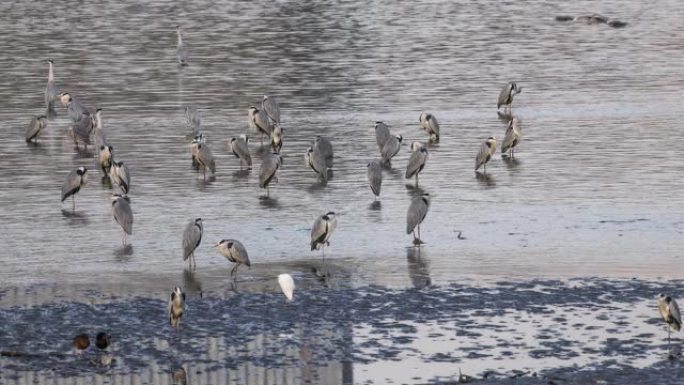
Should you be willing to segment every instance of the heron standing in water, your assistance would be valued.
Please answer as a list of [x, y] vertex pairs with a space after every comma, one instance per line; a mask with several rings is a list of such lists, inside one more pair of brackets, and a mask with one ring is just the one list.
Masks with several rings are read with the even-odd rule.
[[323, 259], [325, 258], [324, 247], [330, 245], [329, 240], [337, 225], [337, 221], [335, 212], [330, 211], [316, 219], [311, 230], [311, 251], [316, 250], [322, 250]]
[[180, 327], [180, 321], [184, 313], [184, 308], [186, 296], [180, 287], [175, 287], [172, 292], [169, 300], [167, 309], [170, 325], [178, 331]]
[[275, 179], [277, 182], [277, 172], [282, 164], [282, 157], [278, 154], [273, 153], [265, 156], [260, 167], [259, 174], [259, 187], [267, 190], [267, 197], [271, 196], [270, 195], [269, 184]]
[[196, 268], [196, 263], [194, 255], [194, 252], [201, 242], [203, 234], [203, 223], [201, 218], [196, 218], [188, 224], [184, 230], [182, 239], [183, 259], [184, 261], [190, 259], [189, 264], [192, 269]]
[[279, 105], [274, 96], [264, 95], [262, 101], [262, 108], [266, 113], [269, 118], [276, 124], [279, 125], [281, 121], [280, 118], [280, 109]]
[[509, 122], [501, 148], [501, 153], [504, 154], [509, 150], [509, 155], [512, 159], [514, 156], [514, 152], [515, 148], [519, 143], [522, 137], [517, 118], [512, 118]]
[[47, 111], [48, 116], [54, 117], [56, 114], [54, 106], [57, 96], [57, 92], [54, 77], [54, 69], [53, 71], [54, 62], [51, 60], [47, 60], [49, 67], [48, 78], [46, 87], [45, 92], [45, 99]]
[[476, 156], [475, 165], [475, 171], [484, 166], [484, 172], [486, 175], [486, 163], [489, 162], [492, 156], [496, 151], [497, 142], [495, 137], [489, 137], [481, 146], [479, 151]]
[[369, 185], [374, 196], [374, 200], [377, 200], [380, 194], [382, 183], [382, 166], [380, 160], [374, 160], [367, 164], [367, 174]]
[[133, 215], [129, 202], [129, 198], [124, 194], [119, 194], [117, 193], [112, 196], [112, 212], [114, 220], [121, 226], [123, 234], [122, 237], [122, 243], [125, 247], [127, 235], [132, 235]]
[[408, 162], [405, 177], [407, 180], [415, 176], [416, 180], [416, 186], [418, 186], [418, 175], [424, 168], [428, 158], [428, 151], [426, 147], [421, 143], [416, 141], [411, 144], [411, 148], [412, 152]]
[[[409, 234], [413, 233], [414, 240], [413, 244], [417, 246], [424, 243], [420, 238], [420, 225], [425, 218], [430, 206], [430, 197], [429, 193], [425, 193], [420, 196], [413, 198], [407, 212], [407, 222], [406, 233]], [[416, 236], [416, 230], [417, 228], [418, 236]]]
[[268, 116], [264, 110], [260, 110], [253, 106], [250, 106], [248, 110], [248, 122], [253, 132], [261, 134], [261, 144], [263, 144], [263, 139], [264, 135], [271, 137], [273, 127], [270, 120]]
[[681, 316], [679, 308], [677, 302], [672, 298], [660, 292], [657, 299], [659, 312], [662, 317], [667, 324], [668, 336], [668, 350], [670, 346], [671, 336], [671, 329], [677, 332], [681, 330], [682, 324]]
[[75, 200], [75, 196], [80, 190], [82, 186], [86, 184], [87, 180], [87, 168], [82, 166], [70, 172], [67, 177], [62, 187], [61, 198], [62, 202], [71, 196], [72, 198], [72, 209], [74, 212], [76, 207]]
[[518, 87], [517, 83], [513, 82], [508, 82], [502, 89], [499, 96], [497, 104], [497, 109], [504, 105], [504, 110], [510, 111], [512, 108], [512, 104], [514, 96], [522, 91], [522, 87]]
[[128, 193], [130, 189], [130, 173], [128, 168], [126, 164], [122, 161], [112, 161], [111, 167], [109, 171], [109, 176], [112, 184], [117, 185], [124, 194]]
[[33, 141], [36, 143], [38, 142], [38, 138], [42, 135], [43, 130], [47, 127], [48, 119], [47, 121], [47, 116], [43, 115], [35, 116], [31, 119], [26, 131], [25, 139], [27, 143]]
[[389, 166], [393, 157], [397, 155], [400, 150], [403, 139], [402, 135], [398, 135], [394, 136], [390, 136], [385, 143], [381, 151], [381, 154], [384, 164]]
[[242, 170], [243, 163], [247, 164], [248, 168], [252, 168], [252, 161], [248, 145], [249, 139], [247, 135], [242, 134], [237, 138], [233, 137], [230, 142], [232, 151], [236, 158], [240, 159], [240, 167]]
[[430, 140], [435, 142], [439, 141], [440, 130], [440, 126], [436, 118], [433, 114], [422, 112], [419, 118], [419, 121], [423, 130], [429, 135]]

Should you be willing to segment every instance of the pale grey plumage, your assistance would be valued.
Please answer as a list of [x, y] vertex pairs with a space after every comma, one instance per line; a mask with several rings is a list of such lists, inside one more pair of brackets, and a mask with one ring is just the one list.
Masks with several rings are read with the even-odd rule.
[[328, 173], [328, 169], [324, 155], [319, 151], [315, 151], [313, 147], [309, 147], [305, 155], [305, 162], [323, 181], [327, 180]]
[[112, 212], [114, 220], [120, 225], [123, 231], [122, 243], [126, 246], [126, 234], [132, 235], [133, 219], [133, 215], [128, 198], [125, 194], [114, 194], [112, 198]]
[[381, 191], [382, 181], [382, 166], [380, 160], [374, 160], [367, 164], [367, 175], [370, 188], [373, 193], [375, 198], [379, 197]]
[[249, 139], [246, 135], [241, 135], [237, 138], [233, 137], [231, 140], [231, 149], [236, 158], [240, 159], [240, 167], [242, 168], [243, 163], [247, 164], [250, 169], [252, 166], [252, 160], [249, 151], [248, 143]]
[[58, 97], [61, 102], [67, 109], [68, 115], [74, 123], [81, 121], [85, 116], [91, 115], [91, 111], [87, 108], [75, 98], [71, 96], [71, 94], [67, 92], [63, 92], [58, 95]]
[[392, 136], [391, 135], [388, 125], [378, 120], [374, 126], [377, 144], [379, 149], [381, 152], [383, 148], [388, 139]]
[[100, 150], [98, 156], [98, 162], [100, 167], [102, 171], [105, 175], [109, 175], [112, 166], [113, 156], [113, 147], [108, 145], [101, 145]]
[[428, 150], [421, 142], [415, 142], [411, 144], [412, 152], [408, 162], [405, 177], [407, 180], [415, 176], [416, 178], [416, 183], [418, 183], [418, 175], [424, 168], [426, 164], [428, 157]]
[[440, 130], [440, 126], [436, 118], [433, 114], [422, 112], [419, 118], [419, 121], [423, 130], [430, 136], [430, 140], [437, 141], [439, 140]]
[[682, 324], [681, 314], [677, 303], [675, 299], [662, 293], [660, 293], [657, 298], [659, 312], [663, 319], [668, 325], [668, 347], [670, 343], [670, 329], [677, 331], [677, 332], [681, 330]]
[[326, 166], [329, 168], [333, 168], [333, 161], [334, 155], [332, 143], [327, 138], [320, 136], [316, 136], [313, 146], [313, 150], [318, 153], [324, 158]]
[[264, 95], [262, 101], [262, 108], [270, 119], [277, 124], [281, 124], [280, 115], [280, 108], [278, 103], [274, 96]]
[[272, 180], [275, 179], [277, 180], [277, 172], [280, 167], [282, 163], [282, 157], [278, 154], [272, 153], [264, 156], [259, 172], [259, 187], [267, 189], [267, 196], [270, 196], [269, 186]]
[[223, 239], [215, 245], [220, 254], [224, 256], [228, 261], [234, 263], [235, 265], [231, 271], [231, 276], [236, 276], [238, 267], [243, 264], [250, 267], [251, 263], [246, 249], [242, 243], [233, 239]]
[[93, 118], [89, 115], [83, 115], [80, 121], [74, 122], [71, 128], [71, 135], [73, 140], [77, 147], [82, 144], [86, 147], [92, 143], [91, 136], [94, 130], [95, 124]]
[[202, 170], [204, 179], [206, 180], [206, 171], [208, 168], [213, 176], [216, 171], [216, 167], [215, 160], [212, 153], [207, 144], [203, 143], [196, 143], [197, 148], [196, 159], [201, 170]]
[[72, 197], [73, 210], [75, 210], [75, 196], [80, 190], [82, 186], [86, 183], [87, 179], [87, 171], [88, 171], [86, 167], [79, 167], [68, 174], [66, 179], [62, 186], [61, 195], [61, 200], [62, 202], [70, 196]]
[[[420, 225], [425, 218], [430, 206], [430, 196], [427, 192], [420, 196], [413, 198], [407, 212], [407, 222], [406, 233], [409, 234], [414, 233], [414, 244], [419, 244], [423, 242], [420, 239]], [[415, 233], [416, 227], [418, 230], [418, 236], [416, 237]]]
[[178, 62], [180, 66], [187, 66], [188, 54], [187, 49], [183, 42], [181, 31], [181, 27], [177, 25], [177, 47], [176, 54]]
[[393, 157], [397, 155], [400, 150], [401, 145], [403, 138], [400, 134], [395, 136], [390, 136], [387, 140], [382, 148], [381, 153], [382, 159], [385, 164], [390, 164]]
[[122, 193], [127, 194], [130, 190], [130, 181], [131, 179], [129, 170], [126, 164], [122, 161], [113, 161], [109, 172], [109, 176], [112, 183], [118, 186], [122, 192]]
[[184, 261], [190, 259], [189, 263], [193, 269], [196, 265], [196, 262], [194, 258], [194, 252], [201, 242], [203, 234], [203, 222], [201, 218], [196, 218], [188, 223], [184, 230], [182, 238], [182, 256]]
[[512, 118], [514, 119], [510, 120], [501, 146], [501, 153], [503, 154], [510, 150], [510, 156], [513, 157], [515, 148], [519, 143], [522, 137], [517, 118]]
[[311, 250], [322, 250], [325, 246], [329, 246], [329, 240], [337, 225], [336, 213], [331, 211], [318, 217], [313, 224], [311, 231]]
[[493, 154], [495, 154], [497, 145], [495, 137], [489, 137], [481, 146], [476, 156], [475, 163], [475, 171], [477, 171], [480, 167], [484, 166], [484, 169], [486, 173], [486, 164], [491, 158]]
[[194, 135], [196, 135], [199, 133], [201, 124], [201, 116], [199, 112], [196, 107], [192, 106], [186, 106], [185, 109], [186, 122], [186, 126], [191, 130]]
[[180, 325], [180, 321], [184, 313], [184, 307], [186, 296], [180, 287], [175, 287], [170, 296], [168, 304], [167, 309], [170, 325], [177, 330], [179, 329]]
[[517, 86], [517, 83], [513, 82], [508, 82], [502, 89], [499, 96], [497, 104], [497, 109], [499, 109], [502, 105], [508, 108], [512, 106], [513, 99], [515, 95], [521, 92], [522, 88]]
[[26, 142], [31, 142], [32, 140], [37, 143], [38, 139], [42, 134], [43, 131], [47, 126], [48, 121], [46, 115], [40, 115], [38, 116], [34, 116], [31, 120], [27, 128], [25, 138]]
[[271, 146], [274, 152], [276, 153], [280, 153], [282, 146], [282, 130], [279, 124], [275, 123], [273, 127], [273, 131], [271, 137]]
[[248, 110], [248, 122], [253, 132], [262, 134], [262, 143], [264, 134], [270, 138], [273, 128], [268, 116], [265, 111], [257, 109], [256, 107], [250, 106]]
[[53, 69], [54, 63], [52, 60], [48, 60], [49, 70], [48, 75], [48, 79], [45, 91], [45, 101], [47, 110], [49, 114], [54, 112], [54, 106], [57, 96], [57, 91], [54, 78], [54, 71]]

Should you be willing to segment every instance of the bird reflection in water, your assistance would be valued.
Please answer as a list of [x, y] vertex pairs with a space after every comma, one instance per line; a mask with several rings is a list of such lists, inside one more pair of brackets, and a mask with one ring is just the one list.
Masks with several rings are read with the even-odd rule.
[[512, 171], [517, 169], [521, 164], [520, 160], [517, 158], [506, 156], [502, 156], [502, 160], [505, 165], [507, 169]]
[[426, 258], [425, 253], [421, 248], [410, 247], [406, 249], [408, 272], [410, 280], [415, 288], [420, 289], [431, 285], [431, 280], [428, 262]]
[[132, 245], [131, 244], [127, 244], [114, 250], [114, 254], [117, 258], [123, 261], [129, 259], [125, 257], [128, 257], [132, 255], [134, 250]]
[[477, 180], [481, 186], [486, 187], [492, 187], [496, 186], [495, 178], [490, 174], [485, 174], [481, 172], [475, 172], [475, 175]]
[[182, 366], [177, 366], [172, 369], [171, 378], [172, 380], [172, 384], [177, 385], [186, 385], [188, 382], [187, 377], [187, 373], [184, 367]]
[[183, 280], [183, 286], [186, 290], [186, 292], [196, 294], [202, 299], [203, 295], [202, 282], [198, 279], [197, 279], [195, 271], [187, 268], [183, 270], [182, 282]]
[[279, 209], [280, 207], [279, 203], [277, 198], [273, 198], [266, 196], [259, 196], [259, 205], [264, 208], [275, 209]]

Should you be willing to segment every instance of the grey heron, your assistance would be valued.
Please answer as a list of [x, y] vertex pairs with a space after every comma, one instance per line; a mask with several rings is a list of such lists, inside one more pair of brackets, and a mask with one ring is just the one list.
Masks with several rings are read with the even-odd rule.
[[250, 106], [248, 110], [248, 122], [253, 132], [261, 134], [261, 142], [263, 145], [263, 138], [264, 134], [270, 138], [272, 131], [272, 125], [266, 112], [262, 110], [260, 110], [253, 106]]
[[314, 142], [313, 148], [314, 152], [319, 152], [325, 161], [326, 167], [331, 168], [333, 167], [333, 159], [334, 155], [332, 143], [327, 138], [317, 135]]
[[40, 115], [38, 116], [34, 116], [31, 120], [27, 128], [26, 132], [25, 139], [27, 143], [33, 141], [37, 143], [38, 139], [41, 135], [43, 131], [47, 126], [48, 121], [46, 115]]
[[188, 54], [187, 49], [182, 40], [181, 27], [177, 25], [176, 29], [177, 33], [177, 45], [176, 54], [178, 62], [180, 66], [186, 66], [187, 64]]
[[416, 180], [416, 185], [418, 185], [418, 175], [424, 168], [428, 158], [428, 150], [422, 143], [418, 142], [413, 142], [411, 145], [411, 150], [412, 152], [407, 165], [405, 176], [406, 179], [409, 179], [415, 176]]
[[101, 350], [104, 350], [108, 348], [111, 344], [111, 338], [109, 334], [105, 332], [98, 332], [96, 336], [96, 347]]
[[68, 197], [72, 196], [72, 210], [76, 211], [75, 210], [76, 205], [75, 202], [75, 196], [80, 190], [82, 186], [86, 184], [87, 180], [87, 168], [82, 166], [70, 172], [67, 177], [62, 187], [61, 197], [61, 201], [64, 202]]
[[396, 135], [394, 136], [390, 136], [387, 140], [382, 148], [381, 153], [382, 158], [385, 165], [390, 165], [393, 157], [397, 155], [400, 150], [403, 139], [402, 135]]
[[113, 147], [109, 145], [101, 145], [98, 157], [98, 161], [101, 169], [105, 176], [108, 176], [112, 166], [113, 156]]
[[117, 161], [113, 160], [109, 173], [109, 175], [111, 182], [119, 187], [122, 193], [127, 194], [130, 190], [130, 179], [131, 179], [129, 170], [126, 164], [122, 161]]
[[279, 125], [281, 121], [280, 118], [280, 108], [278, 103], [274, 96], [264, 95], [262, 101], [262, 108], [266, 113], [269, 118], [275, 123]]
[[[412, 244], [417, 245], [424, 243], [420, 238], [420, 225], [425, 218], [430, 206], [430, 197], [429, 193], [424, 193], [420, 196], [413, 198], [407, 212], [407, 222], [406, 233], [409, 234], [413, 233], [414, 240]], [[416, 238], [416, 228], [418, 235]]]
[[101, 114], [103, 109], [99, 108], [95, 111], [95, 115], [93, 121], [94, 126], [93, 130], [95, 138], [95, 143], [99, 146], [107, 144], [106, 137], [104, 132], [104, 128]]
[[182, 239], [183, 259], [184, 261], [190, 259], [189, 264], [191, 268], [197, 267], [194, 255], [194, 252], [201, 242], [203, 234], [203, 222], [201, 218], [196, 218], [188, 223], [184, 230]]
[[377, 197], [379, 197], [381, 190], [383, 176], [382, 175], [382, 166], [380, 160], [374, 160], [369, 162], [367, 166], [367, 174], [369, 185], [374, 196], [374, 200], [377, 200]]
[[289, 274], [283, 273], [285, 274], [279, 274], [278, 279], [278, 283], [283, 293], [287, 299], [287, 302], [291, 302], [293, 300], [293, 296], [295, 287], [295, 284], [292, 276]]
[[419, 121], [423, 130], [428, 134], [431, 141], [439, 141], [440, 130], [440, 126], [436, 118], [433, 114], [429, 113], [422, 112], [419, 118]]
[[328, 168], [323, 154], [319, 151], [315, 151], [313, 147], [310, 146], [305, 154], [305, 163], [318, 175], [321, 180], [326, 181], [328, 174]]
[[172, 292], [168, 304], [167, 309], [170, 325], [178, 331], [180, 327], [180, 321], [184, 313], [186, 295], [181, 288], [175, 287]]
[[282, 163], [282, 157], [278, 154], [273, 153], [264, 156], [259, 172], [259, 187], [267, 190], [267, 197], [270, 196], [269, 185], [273, 179], [277, 179], [277, 170], [281, 167]]
[[197, 156], [199, 151], [197, 144], [200, 143], [205, 143], [205, 138], [204, 134], [200, 132], [195, 136], [194, 137], [190, 145], [191, 156], [192, 164], [193, 169], [198, 170], [200, 169], [200, 166], [197, 160]]
[[336, 212], [330, 211], [316, 218], [311, 230], [311, 251], [316, 250], [322, 250], [323, 257], [325, 258], [324, 247], [330, 245], [329, 240], [337, 225], [337, 221], [335, 213]]
[[249, 139], [247, 135], [242, 134], [237, 138], [233, 137], [230, 142], [232, 151], [236, 158], [240, 159], [240, 167], [242, 170], [243, 163], [247, 164], [248, 168], [252, 168], [252, 161], [248, 145]]
[[58, 97], [61, 102], [67, 109], [68, 115], [74, 123], [76, 123], [84, 118], [82, 117], [91, 115], [91, 111], [73, 97], [67, 92], [63, 92], [58, 95]]
[[682, 321], [680, 311], [677, 302], [671, 297], [660, 292], [657, 299], [659, 312], [662, 317], [667, 324], [668, 336], [668, 349], [670, 345], [671, 330], [680, 331], [682, 326]]
[[124, 194], [115, 193], [112, 197], [112, 212], [114, 220], [121, 226], [123, 234], [122, 237], [122, 243], [125, 247], [127, 234], [132, 236], [133, 218], [133, 214], [129, 202], [129, 198]]
[[514, 119], [510, 120], [501, 146], [501, 153], [504, 154], [508, 151], [510, 152], [509, 156], [514, 158], [514, 152], [515, 148], [519, 143], [522, 137], [517, 118], [512, 118]]
[[375, 131], [376, 138], [376, 142], [380, 151], [382, 151], [383, 148], [388, 139], [391, 137], [391, 132], [390, 134], [389, 126], [383, 122], [377, 121], [374, 127]]
[[199, 112], [196, 107], [192, 106], [186, 106], [185, 108], [186, 124], [188, 128], [192, 131], [193, 135], [197, 135], [199, 133], [201, 124], [201, 116]]
[[83, 144], [85, 149], [87, 150], [87, 146], [91, 144], [91, 136], [95, 127], [95, 123], [93, 118], [90, 115], [84, 114], [81, 119], [73, 123], [71, 130], [71, 135], [75, 145], [79, 148], [79, 144]]
[[90, 340], [88, 334], [84, 333], [83, 333], [74, 337], [72, 343], [74, 350], [77, 355], [81, 355], [90, 345]]
[[484, 167], [484, 171], [486, 174], [486, 163], [490, 160], [492, 156], [496, 151], [497, 142], [495, 137], [489, 137], [481, 146], [476, 156], [475, 163], [475, 171], [477, 171], [480, 167]]
[[271, 145], [274, 153], [280, 153], [282, 146], [282, 130], [279, 124], [275, 123], [273, 126], [273, 131], [271, 137]]
[[230, 262], [235, 264], [230, 274], [235, 281], [237, 272], [240, 265], [244, 264], [248, 267], [251, 267], [251, 263], [246, 249], [242, 243], [234, 239], [223, 239], [214, 245], [218, 252], [226, 258]]
[[497, 108], [498, 110], [501, 106], [505, 106], [504, 110], [509, 110], [511, 109], [514, 96], [522, 91], [522, 87], [518, 87], [517, 83], [513, 82], [508, 82], [502, 89], [499, 96], [497, 104]]
[[216, 173], [216, 166], [214, 158], [212, 153], [208, 146], [204, 143], [196, 143], [196, 149], [197, 153], [195, 158], [199, 166], [203, 173], [203, 177], [206, 182], [206, 172], [208, 168], [212, 176]]
[[48, 78], [46, 87], [45, 92], [45, 101], [48, 115], [55, 115], [55, 100], [57, 96], [57, 92], [54, 77], [54, 69], [53, 71], [54, 62], [51, 60], [46, 60], [49, 66], [48, 73]]

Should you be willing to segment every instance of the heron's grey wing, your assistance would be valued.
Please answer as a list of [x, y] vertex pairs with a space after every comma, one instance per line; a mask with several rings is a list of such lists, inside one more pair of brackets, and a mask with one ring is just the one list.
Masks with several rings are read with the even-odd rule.
[[428, 211], [428, 207], [422, 199], [422, 197], [417, 197], [412, 200], [407, 213], [407, 234], [410, 234], [424, 219]]
[[258, 130], [262, 132], [270, 137], [272, 132], [272, 126], [270, 122], [269, 123], [268, 115], [262, 110], [261, 110], [256, 114], [255, 119], [255, 123], [258, 129]]
[[378, 123], [375, 128], [376, 140], [379, 149], [382, 150], [382, 149], [391, 136], [388, 126], [382, 123]]
[[323, 137], [319, 137], [314, 144], [314, 152], [319, 152], [324, 158], [326, 162], [326, 166], [332, 168], [332, 160], [334, 155], [333, 152], [333, 148], [332, 144], [328, 139]]
[[130, 206], [127, 201], [123, 198], [118, 198], [114, 206], [114, 212], [113, 214], [116, 221], [122, 228], [127, 234], [132, 234], [133, 214]]
[[380, 165], [378, 161], [373, 161], [368, 167], [368, 178], [370, 187], [375, 196], [379, 196], [380, 194], [382, 182], [382, 170]]
[[240, 139], [239, 139], [235, 141], [234, 140], [235, 146], [234, 150], [235, 152], [239, 158], [243, 160], [250, 166], [252, 165], [252, 160], [249, 151], [248, 143]]
[[207, 145], [202, 145], [197, 155], [198, 160], [204, 165], [211, 170], [212, 173], [215, 173], [216, 169], [215, 160], [211, 151]]
[[431, 132], [438, 136], [439, 136], [440, 128], [439, 124], [435, 116], [430, 114], [430, 118], [428, 120], [428, 126]]
[[673, 319], [675, 320], [676, 324], [675, 330], [679, 331], [680, 329], [681, 331], [682, 321], [680, 311], [677, 303], [673, 298], [669, 305], [669, 309]]
[[311, 163], [310, 164], [313, 170], [324, 178], [328, 177], [327, 176], [327, 168], [326, 159], [323, 153], [319, 151], [314, 150], [313, 154], [309, 158]]
[[480, 148], [475, 161], [475, 170], [479, 169], [486, 161], [489, 155], [489, 147], [485, 144], [487, 143], [483, 143]]
[[269, 96], [266, 100], [262, 102], [262, 106], [268, 116], [275, 122], [280, 124], [280, 110], [279, 105], [274, 97]]
[[327, 233], [327, 229], [326, 227], [325, 220], [320, 215], [315, 221], [312, 227], [311, 232], [311, 250], [318, 249], [318, 245], [324, 241]]
[[81, 177], [77, 173], [75, 169], [68, 174], [67, 178], [62, 187], [61, 196], [61, 201], [63, 201], [69, 196], [75, 193], [80, 187]]
[[35, 137], [36, 137], [42, 128], [40, 121], [37, 117], [33, 117], [30, 122], [26, 132], [26, 141], [29, 141]]
[[123, 164], [119, 169], [119, 176], [124, 186], [123, 186], [125, 190], [123, 191], [127, 194], [130, 189], [130, 181], [131, 179], [129, 170], [126, 164]]
[[512, 84], [508, 82], [502, 89], [499, 96], [497, 104], [497, 108], [498, 108], [502, 105], [506, 105], [510, 103], [509, 102], [510, 95], [512, 91]]
[[268, 156], [264, 158], [264, 159], [261, 165], [259, 173], [259, 182], [261, 188], [265, 188], [270, 182], [274, 176], [277, 169], [277, 164], [275, 160], [272, 156]]
[[400, 143], [396, 138], [390, 137], [383, 147], [381, 151], [382, 157], [385, 162], [389, 162], [399, 151], [400, 147]]
[[188, 224], [185, 229], [183, 235], [182, 243], [183, 249], [183, 260], [186, 260], [195, 249], [201, 239], [201, 233], [199, 229], [193, 221]]
[[507, 129], [505, 135], [504, 139], [501, 146], [501, 153], [504, 153], [513, 146], [513, 144], [516, 138], [516, 134], [511, 124]]
[[248, 254], [244, 246], [241, 242], [233, 240], [233, 256], [236, 261], [242, 264], [244, 264], [248, 266], [251, 266], [251, 262], [250, 262]]
[[77, 99], [73, 98], [69, 104], [68, 109], [68, 113], [71, 118], [75, 123], [83, 119], [85, 115], [90, 115], [89, 110], [81, 103]]
[[405, 177], [407, 179], [411, 178], [421, 171], [423, 168], [427, 159], [427, 152], [420, 149], [412, 152], [408, 162]]

